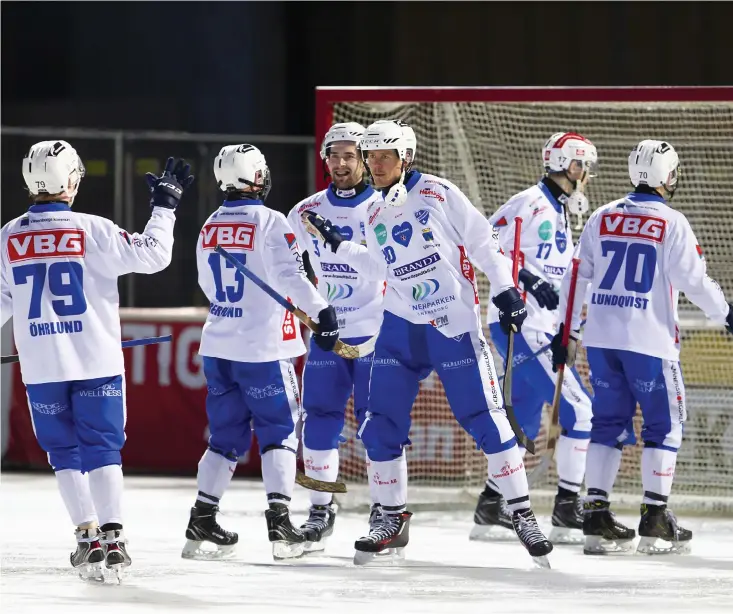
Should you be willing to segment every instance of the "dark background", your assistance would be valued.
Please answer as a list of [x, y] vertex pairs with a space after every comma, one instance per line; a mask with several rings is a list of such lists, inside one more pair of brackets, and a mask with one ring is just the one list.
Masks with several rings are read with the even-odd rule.
[[[732, 4], [680, 2], [486, 2], [2, 2], [2, 126], [44, 126], [266, 135], [314, 135], [314, 87], [318, 85], [523, 85], [603, 86], [608, 85], [728, 85], [733, 83]], [[213, 209], [219, 199], [207, 165], [224, 142], [207, 144], [138, 142], [134, 146], [135, 182], [131, 190], [136, 207], [134, 215], [115, 221], [141, 231], [148, 214], [142, 174], [172, 154], [193, 159], [200, 182], [181, 207], [175, 238], [183, 242], [195, 241], [202, 214]], [[136, 280], [134, 300], [122, 282], [122, 304], [149, 306], [201, 304], [194, 275], [185, 272], [195, 266], [191, 249], [175, 260], [165, 285], [157, 278]], [[301, 146], [262, 145], [273, 172], [274, 188], [268, 204], [285, 212], [307, 194], [308, 180]], [[2, 136], [2, 224], [20, 214], [26, 206], [19, 160], [37, 138]], [[112, 184], [109, 169], [85, 180], [76, 205], [86, 211], [111, 217]], [[107, 141], [71, 140], [85, 160], [111, 158], [111, 143]]]

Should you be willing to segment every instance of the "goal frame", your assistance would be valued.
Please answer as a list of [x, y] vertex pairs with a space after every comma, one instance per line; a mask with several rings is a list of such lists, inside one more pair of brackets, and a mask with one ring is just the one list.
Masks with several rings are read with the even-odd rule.
[[332, 124], [334, 104], [345, 102], [418, 103], [443, 102], [447, 103], [472, 102], [515, 103], [604, 102], [714, 102], [733, 101], [733, 86], [635, 86], [579, 87], [552, 86], [546, 87], [496, 87], [486, 86], [464, 87], [442, 86], [421, 87], [317, 86], [315, 90], [315, 184], [318, 190], [325, 189], [328, 184], [321, 172], [320, 148], [323, 137]]

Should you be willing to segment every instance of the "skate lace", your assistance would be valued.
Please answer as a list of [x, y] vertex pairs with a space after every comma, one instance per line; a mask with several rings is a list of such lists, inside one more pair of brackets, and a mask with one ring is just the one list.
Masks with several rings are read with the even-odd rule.
[[303, 529], [309, 529], [324, 530], [328, 525], [328, 521], [329, 515], [327, 510], [314, 510], [312, 509], [308, 518], [304, 524]]
[[382, 518], [381, 507], [377, 504], [373, 504], [370, 512], [369, 523], [370, 528], [375, 527], [382, 522]]
[[522, 514], [517, 514], [518, 526], [516, 530], [522, 541], [530, 545], [544, 541], [545, 537], [534, 518], [525, 518]]
[[392, 537], [396, 532], [399, 526], [399, 515], [391, 514], [383, 514], [380, 522], [372, 527], [368, 536], [367, 539], [373, 542], [377, 542]]
[[502, 496], [500, 504], [500, 517], [505, 517], [511, 521], [512, 513], [505, 499]]

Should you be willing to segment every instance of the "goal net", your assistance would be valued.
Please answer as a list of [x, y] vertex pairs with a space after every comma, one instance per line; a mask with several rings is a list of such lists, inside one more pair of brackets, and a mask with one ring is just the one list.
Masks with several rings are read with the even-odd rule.
[[[488, 216], [511, 196], [536, 182], [542, 176], [541, 147], [553, 132], [577, 131], [591, 139], [599, 151], [599, 173], [586, 190], [592, 209], [622, 196], [630, 189], [626, 160], [633, 146], [646, 137], [668, 140], [678, 151], [682, 166], [681, 184], [673, 204], [690, 220], [707, 260], [709, 274], [719, 282], [728, 296], [733, 296], [733, 106], [733, 88], [660, 88], [587, 90], [480, 88], [458, 89], [351, 89], [317, 88], [317, 145], [332, 122], [357, 121], [365, 126], [378, 119], [405, 119], [417, 134], [416, 169], [449, 178], [463, 190], [475, 206]], [[713, 512], [733, 511], [733, 338], [720, 327], [711, 326], [696, 307], [683, 298], [680, 303], [682, 356], [689, 415], [678, 459], [671, 503], [674, 507]], [[423, 382], [412, 413], [411, 445], [407, 452], [411, 488], [410, 501], [416, 494], [427, 502], [474, 502], [486, 478], [486, 460], [453, 418], [439, 380], [434, 374]], [[636, 507], [641, 499], [640, 461], [642, 445], [626, 446], [613, 500]], [[363, 447], [355, 436], [356, 426], [350, 412], [342, 446], [341, 478], [351, 483], [366, 483]], [[545, 447], [549, 408], [547, 404], [535, 456], [527, 455], [526, 466], [531, 472]], [[548, 498], [554, 492], [557, 477], [553, 467], [535, 487]], [[587, 364], [583, 353], [578, 367], [590, 392]], [[482, 274], [480, 288], [483, 310], [488, 297], [488, 282]], [[637, 411], [636, 433], [639, 440], [642, 416]], [[355, 494], [347, 502], [362, 503]], [[497, 368], [501, 371], [502, 363], [495, 353]], [[581, 229], [575, 228], [573, 234], [576, 242]]]

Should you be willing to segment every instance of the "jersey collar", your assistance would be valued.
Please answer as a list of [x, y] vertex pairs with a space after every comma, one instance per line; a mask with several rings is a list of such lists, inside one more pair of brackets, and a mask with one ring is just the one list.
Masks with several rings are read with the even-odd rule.
[[627, 194], [626, 200], [633, 202], [658, 202], [666, 205], [666, 200], [662, 196], [655, 194], [651, 194], [635, 192]]
[[237, 207], [249, 205], [264, 205], [264, 202], [262, 200], [252, 199], [241, 199], [237, 200], [225, 200], [222, 204], [223, 207]]
[[551, 180], [545, 181], [545, 178], [541, 179], [537, 185], [558, 213], [564, 213], [563, 205], [567, 202], [567, 195], [555, 184]]
[[418, 183], [422, 176], [421, 172], [415, 171], [411, 171], [408, 176], [404, 184], [408, 192]]
[[29, 212], [36, 213], [44, 213], [60, 211], [70, 211], [70, 204], [63, 202], [48, 202], [50, 203], [36, 204], [29, 206]]
[[353, 208], [361, 204], [373, 195], [374, 191], [371, 186], [367, 185], [361, 192], [353, 196], [344, 198], [338, 196], [334, 190], [330, 187], [326, 189], [327, 194], [327, 198], [330, 204], [337, 207], [342, 207]]

